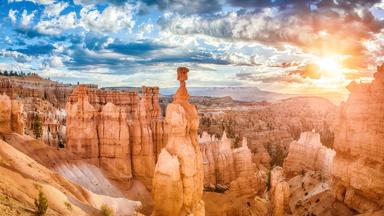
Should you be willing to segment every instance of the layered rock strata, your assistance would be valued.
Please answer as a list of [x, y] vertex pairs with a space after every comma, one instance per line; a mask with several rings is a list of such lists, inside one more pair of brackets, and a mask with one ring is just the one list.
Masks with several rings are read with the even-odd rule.
[[341, 104], [340, 111], [335, 134], [335, 141], [334, 146], [336, 153], [332, 169], [333, 183], [333, 191], [337, 199], [343, 202], [348, 206], [361, 213], [366, 213], [384, 208], [384, 122], [384, 65], [377, 67], [377, 71], [374, 75], [375, 80], [371, 83], [366, 83], [358, 84], [353, 82], [347, 87], [350, 92], [349, 97], [346, 102]]
[[289, 152], [287, 157], [284, 162], [283, 168], [285, 173], [287, 177], [292, 177], [303, 173], [311, 170], [314, 171], [319, 171], [324, 177], [328, 178], [330, 175], [330, 171], [335, 153], [335, 151], [326, 147], [321, 144], [320, 139], [320, 134], [313, 132], [305, 132], [300, 134], [300, 139], [291, 143], [289, 148]]
[[157, 146], [162, 146], [163, 136], [163, 132], [162, 128], [163, 124], [157, 100], [158, 88], [151, 88], [143, 87], [141, 98], [136, 92], [120, 91], [105, 91], [81, 85], [75, 88], [68, 100], [66, 107], [67, 116], [66, 119], [66, 147], [76, 154], [83, 158], [99, 164], [110, 171], [116, 179], [129, 179], [134, 176], [141, 181], [148, 187], [150, 187], [155, 165]]
[[0, 93], [4, 93], [13, 99], [18, 98], [28, 98], [26, 97], [38, 98], [47, 100], [57, 108], [64, 108], [66, 101], [67, 97], [71, 94], [73, 87], [72, 85], [66, 85], [58, 83], [53, 81], [47, 80], [42, 78], [37, 75], [29, 75], [31, 76], [19, 77], [4, 77], [0, 76]]
[[177, 73], [180, 86], [175, 95], [172, 103], [167, 106], [166, 114], [167, 142], [165, 148], [162, 149], [156, 165], [153, 181], [153, 190], [154, 210], [153, 215], [194, 215], [198, 216], [205, 215], [204, 203], [202, 200], [204, 173], [202, 156], [197, 138], [197, 131], [199, 123], [199, 118], [196, 108], [187, 101], [189, 96], [185, 84], [187, 78], [188, 68], [178, 68]]

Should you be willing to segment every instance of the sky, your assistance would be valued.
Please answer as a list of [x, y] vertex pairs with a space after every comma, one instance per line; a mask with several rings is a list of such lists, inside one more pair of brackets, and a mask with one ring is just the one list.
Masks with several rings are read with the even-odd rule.
[[68, 1], [50, 0], [0, 0], [0, 70], [13, 70], [36, 73], [46, 78], [67, 83], [94, 83], [100, 86], [138, 86], [145, 85], [165, 87], [177, 86], [175, 75], [176, 68], [180, 66], [190, 67], [189, 86], [254, 86], [262, 89], [284, 93], [301, 94], [326, 94], [336, 92], [346, 93], [345, 86], [352, 80], [359, 82], [366, 82], [370, 80], [377, 64], [381, 64], [384, 60], [382, 56], [384, 41], [383, 32], [384, 4], [379, 0], [272, 0], [142, 0], [138, 1], [126, 0], [73, 0]]

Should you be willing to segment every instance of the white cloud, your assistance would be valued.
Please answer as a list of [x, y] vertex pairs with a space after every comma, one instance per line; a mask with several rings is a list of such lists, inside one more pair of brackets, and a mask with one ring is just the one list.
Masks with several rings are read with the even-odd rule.
[[36, 4], [41, 4], [45, 5], [52, 4], [56, 1], [54, 0], [8, 0], [8, 3], [18, 2], [29, 1], [27, 2], [32, 2]]
[[21, 19], [21, 23], [22, 27], [24, 27], [25, 28], [29, 26], [30, 22], [31, 22], [35, 15], [35, 11], [34, 11], [28, 15], [26, 10], [23, 10]]
[[15, 61], [20, 62], [22, 63], [31, 61], [32, 59], [31, 57], [16, 51], [12, 51], [6, 50], [2, 49], [4, 50], [0, 50], [0, 56], [6, 57], [10, 57], [14, 59]]
[[66, 8], [68, 7], [68, 3], [64, 2], [59, 2], [55, 4], [50, 4], [45, 6], [44, 15], [48, 17], [59, 16], [61, 12], [62, 11]]
[[78, 22], [76, 18], [76, 12], [72, 12], [70, 13], [59, 17], [55, 17], [49, 20], [43, 20], [39, 22], [36, 26], [36, 30], [43, 34], [56, 35], [61, 33], [66, 30], [71, 28], [75, 28], [78, 24]]
[[61, 57], [57, 56], [52, 56], [50, 60], [50, 66], [55, 68], [59, 68], [64, 67], [64, 64]]
[[132, 16], [133, 11], [133, 7], [128, 4], [123, 5], [125, 6], [119, 6], [119, 7], [112, 5], [109, 6], [101, 12], [100, 12], [95, 8], [91, 6], [87, 6], [83, 8], [80, 12], [81, 18], [80, 25], [88, 31], [105, 32], [115, 32], [119, 31], [123, 29], [131, 30], [135, 23]]
[[137, 31], [137, 36], [141, 39], [145, 37], [143, 36], [152, 32], [154, 28], [154, 25], [150, 23], [145, 23], [140, 25]]
[[15, 10], [10, 9], [8, 15], [8, 16], [11, 20], [12, 24], [15, 24], [17, 20], [16, 15], [17, 11]]

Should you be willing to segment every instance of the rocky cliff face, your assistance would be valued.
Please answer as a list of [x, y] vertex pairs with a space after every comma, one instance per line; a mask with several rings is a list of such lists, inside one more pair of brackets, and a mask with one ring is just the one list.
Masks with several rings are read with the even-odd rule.
[[351, 93], [347, 101], [342, 103], [336, 128], [334, 149], [336, 150], [336, 156], [333, 163], [332, 172], [334, 183], [332, 187], [337, 199], [345, 203], [350, 207], [361, 213], [382, 209], [384, 206], [384, 125], [383, 117], [384, 113], [384, 66], [379, 66], [376, 73], [374, 75], [375, 79], [372, 83], [366, 84], [359, 84], [352, 82], [348, 87]]
[[151, 88], [143, 87], [141, 99], [136, 92], [120, 91], [105, 91], [81, 85], [74, 89], [68, 100], [66, 107], [67, 116], [66, 119], [66, 147], [79, 156], [100, 165], [111, 172], [116, 179], [130, 179], [134, 176], [145, 184], [150, 187], [155, 165], [157, 145], [162, 146], [163, 135], [162, 130], [163, 122], [161, 118], [157, 98], [158, 88]]
[[335, 151], [326, 147], [321, 144], [320, 139], [320, 134], [313, 132], [305, 132], [300, 135], [300, 139], [291, 143], [289, 147], [289, 152], [287, 157], [284, 162], [283, 168], [285, 173], [287, 177], [292, 177], [311, 170], [315, 171], [319, 171], [324, 177], [328, 178], [330, 175], [330, 171], [335, 153]]
[[168, 136], [166, 146], [162, 150], [157, 161], [153, 181], [153, 190], [154, 210], [153, 215], [194, 215], [198, 216], [205, 215], [204, 203], [202, 199], [204, 174], [203, 167], [203, 160], [197, 138], [197, 131], [199, 123], [199, 119], [196, 108], [188, 102], [188, 93], [184, 83], [187, 78], [188, 68], [178, 68], [177, 72], [180, 83], [180, 87], [177, 92], [172, 103], [167, 106], [166, 117], [167, 134]]
[[12, 100], [6, 95], [0, 95], [0, 133], [7, 133], [14, 132], [18, 133], [22, 135], [24, 134], [24, 126], [25, 128], [23, 116], [22, 118], [23, 105], [20, 101], [16, 100]]

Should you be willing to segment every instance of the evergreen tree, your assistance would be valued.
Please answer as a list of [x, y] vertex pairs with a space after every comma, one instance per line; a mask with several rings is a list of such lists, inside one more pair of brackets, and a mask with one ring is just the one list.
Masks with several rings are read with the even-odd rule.
[[42, 134], [42, 130], [41, 121], [39, 115], [36, 113], [33, 118], [32, 126], [33, 132], [36, 138], [40, 138]]
[[46, 213], [48, 209], [48, 200], [44, 193], [40, 190], [37, 199], [35, 199], [35, 205], [37, 209], [36, 210], [35, 215], [38, 216], [44, 216]]

